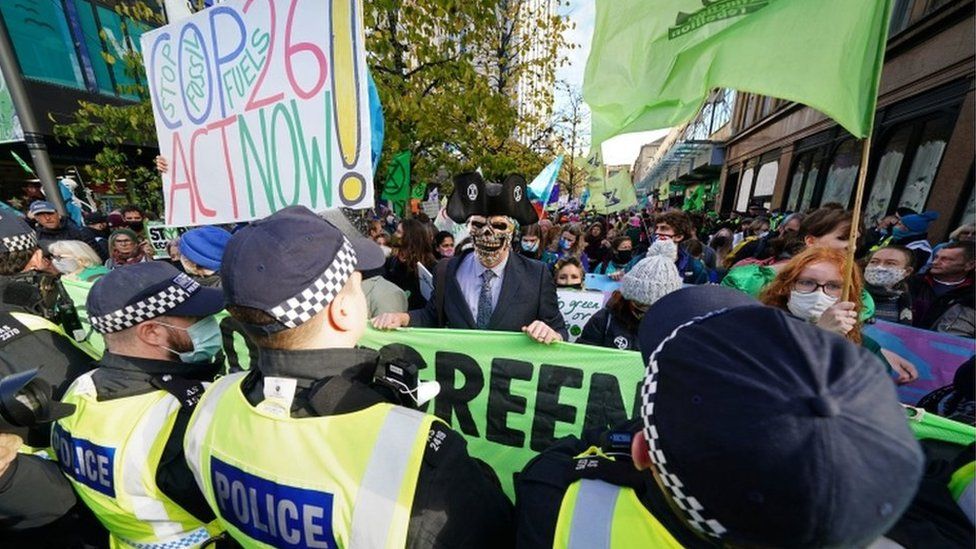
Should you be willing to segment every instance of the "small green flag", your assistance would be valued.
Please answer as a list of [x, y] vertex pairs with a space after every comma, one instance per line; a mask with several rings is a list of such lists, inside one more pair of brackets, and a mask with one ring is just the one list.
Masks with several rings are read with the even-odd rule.
[[406, 203], [410, 194], [410, 171], [411, 151], [404, 151], [395, 155], [391, 161], [386, 181], [381, 195], [381, 199], [390, 201], [396, 214], [401, 217], [403, 216], [406, 208]]
[[412, 199], [423, 200], [426, 196], [426, 191], [427, 183], [422, 183], [412, 187], [411, 192], [410, 198]]
[[596, 13], [592, 47], [585, 71], [583, 95], [592, 112], [592, 147], [617, 134], [676, 126], [695, 116], [711, 88], [730, 88], [799, 102], [824, 112], [855, 136], [864, 137], [871, 132], [886, 41], [889, 16], [893, 0], [631, 0], [596, 0]]
[[26, 173], [36, 177], [35, 173], [31, 166], [24, 161], [15, 151], [11, 151], [11, 153], [14, 158]]
[[592, 147], [590, 156], [585, 159], [576, 159], [576, 165], [585, 169], [587, 173], [586, 182], [589, 198], [588, 206], [593, 208], [598, 214], [611, 213], [629, 208], [637, 204], [636, 193], [628, 170], [622, 169], [607, 177], [606, 172], [607, 168], [603, 163], [600, 146]]

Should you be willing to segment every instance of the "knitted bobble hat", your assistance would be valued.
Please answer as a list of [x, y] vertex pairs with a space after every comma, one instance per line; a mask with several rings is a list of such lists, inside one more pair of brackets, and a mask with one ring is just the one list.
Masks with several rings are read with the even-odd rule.
[[651, 305], [662, 297], [681, 288], [683, 284], [682, 278], [675, 265], [671, 255], [677, 255], [675, 243], [668, 241], [661, 241], [654, 244], [648, 252], [647, 257], [639, 262], [623, 277], [620, 288], [620, 292], [625, 299], [647, 305]]

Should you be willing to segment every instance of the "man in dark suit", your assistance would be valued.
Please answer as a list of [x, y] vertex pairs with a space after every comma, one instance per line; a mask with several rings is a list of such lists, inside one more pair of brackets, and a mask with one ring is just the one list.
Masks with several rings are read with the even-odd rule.
[[435, 292], [425, 308], [403, 313], [389, 313], [378, 316], [372, 322], [378, 329], [390, 329], [407, 326], [508, 331], [522, 331], [537, 341], [547, 343], [567, 339], [567, 333], [558, 305], [554, 283], [544, 263], [511, 253], [511, 243], [516, 221], [524, 225], [535, 223], [539, 219], [528, 198], [525, 181], [521, 176], [510, 176], [503, 184], [485, 183], [477, 173], [461, 174], [455, 178], [455, 189], [448, 203], [448, 215], [457, 222], [466, 222], [475, 248], [453, 258], [446, 264], [438, 267], [434, 282]]

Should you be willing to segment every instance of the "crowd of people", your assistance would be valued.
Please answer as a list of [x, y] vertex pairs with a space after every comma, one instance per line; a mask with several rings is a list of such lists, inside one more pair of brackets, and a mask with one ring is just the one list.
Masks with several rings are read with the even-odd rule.
[[[850, 239], [854, 213], [830, 203], [808, 212], [769, 212], [757, 206], [735, 217], [640, 207], [612, 213], [562, 211], [540, 218], [519, 175], [494, 183], [468, 172], [457, 176], [442, 219], [399, 215], [381, 206], [366, 213], [335, 209], [318, 215], [297, 205], [245, 225], [192, 228], [159, 253], [148, 244], [145, 213], [135, 207], [88, 215], [80, 227], [41, 198], [25, 205], [24, 216], [0, 215], [0, 373], [15, 381], [0, 383], [0, 538], [14, 547], [233, 547], [869, 547], [969, 547], [974, 543], [973, 440], [917, 440], [893, 389], [919, 377], [913, 362], [867, 336], [864, 325], [884, 321], [974, 339], [974, 226], [959, 226], [945, 243], [929, 239], [928, 228], [937, 213], [900, 210]], [[560, 440], [515, 476], [515, 504], [503, 493], [496, 471], [469, 453], [464, 437], [442, 419], [418, 410], [437, 391], [358, 343], [366, 330], [412, 327], [521, 332], [543, 346], [570, 339], [558, 302], [559, 290], [583, 291], [596, 282], [611, 285], [605, 305], [588, 319], [576, 343], [639, 352], [646, 370], [637, 413], [625, 424]], [[925, 412], [976, 426], [974, 357], [959, 367], [956, 382], [923, 399]], [[53, 403], [33, 408], [34, 423], [8, 409], [7, 392], [32, 383]], [[242, 346], [224, 330], [226, 325], [243, 338]], [[846, 271], [852, 247], [858, 265]]]

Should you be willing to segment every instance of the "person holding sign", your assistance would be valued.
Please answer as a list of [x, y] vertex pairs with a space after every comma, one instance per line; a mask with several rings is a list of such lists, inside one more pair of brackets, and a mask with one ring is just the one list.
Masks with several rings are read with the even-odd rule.
[[216, 382], [202, 399], [188, 426], [183, 448], [196, 480], [225, 530], [244, 547], [511, 547], [513, 510], [490, 469], [469, 456], [463, 438], [442, 421], [415, 409], [437, 394], [439, 385], [418, 382], [416, 365], [397, 359], [383, 360], [377, 352], [355, 347], [366, 330], [367, 301], [361, 287], [362, 273], [384, 265], [380, 249], [366, 238], [345, 237], [337, 227], [304, 207], [293, 205], [238, 231], [227, 244], [220, 273], [228, 310], [262, 348], [250, 371], [227, 375]]
[[384, 314], [373, 319], [373, 325], [380, 329], [392, 329], [407, 326], [522, 331], [535, 340], [547, 344], [569, 338], [560, 312], [554, 284], [548, 269], [544, 263], [511, 252], [511, 244], [516, 222], [524, 226], [538, 222], [538, 215], [529, 201], [524, 178], [516, 175], [509, 176], [502, 184], [485, 182], [478, 173], [466, 173], [455, 177], [453, 193], [448, 201], [447, 214], [457, 223], [467, 223], [475, 247], [439, 264], [434, 275], [434, 295], [425, 308], [403, 313]]
[[704, 286], [679, 290], [651, 306], [638, 332], [646, 369], [637, 422], [602, 435], [563, 439], [531, 462], [517, 478], [519, 549], [579, 547], [866, 547], [888, 533], [912, 501], [923, 473], [924, 457], [880, 362], [873, 355], [835, 335], [725, 288]]

